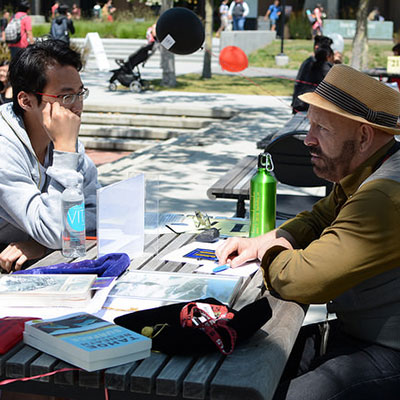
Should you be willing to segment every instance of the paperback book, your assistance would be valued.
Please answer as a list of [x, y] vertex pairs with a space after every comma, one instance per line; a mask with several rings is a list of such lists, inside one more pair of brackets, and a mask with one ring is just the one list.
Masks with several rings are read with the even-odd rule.
[[213, 297], [228, 305], [232, 304], [242, 284], [242, 277], [236, 276], [225, 276], [172, 272], [133, 270], [128, 272], [118, 279], [115, 285], [109, 293], [110, 297], [150, 300], [154, 301], [157, 300], [162, 301], [166, 304], [176, 302], [190, 301], [202, 298]]
[[78, 367], [91, 371], [108, 368], [146, 358], [150, 355], [151, 347], [151, 339], [88, 313], [74, 313], [57, 318], [42, 320], [29, 321], [25, 323], [24, 343]]
[[11, 274], [0, 276], [0, 297], [2, 304], [13, 307], [47, 307], [50, 305], [54, 307], [81, 307], [86, 305], [90, 302], [92, 293], [91, 291], [92, 285], [98, 275], [92, 274], [52, 274], [28, 275]]

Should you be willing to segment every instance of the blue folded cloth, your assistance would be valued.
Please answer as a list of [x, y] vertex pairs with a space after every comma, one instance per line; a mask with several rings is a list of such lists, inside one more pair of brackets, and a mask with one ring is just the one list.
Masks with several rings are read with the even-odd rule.
[[125, 253], [109, 253], [95, 260], [87, 260], [71, 263], [61, 263], [53, 265], [33, 268], [25, 270], [15, 271], [14, 274], [96, 274], [100, 277], [116, 277], [122, 274], [127, 269], [130, 264], [129, 256]]

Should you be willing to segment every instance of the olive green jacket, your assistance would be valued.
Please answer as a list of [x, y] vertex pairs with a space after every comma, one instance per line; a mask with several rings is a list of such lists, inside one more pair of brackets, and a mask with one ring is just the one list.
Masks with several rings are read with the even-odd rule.
[[262, 261], [266, 283], [284, 298], [307, 304], [316, 303], [328, 303], [328, 310], [336, 313], [345, 331], [357, 338], [400, 349], [400, 150], [390, 157], [374, 172], [377, 164], [395, 141], [391, 141], [377, 152], [353, 172], [335, 185], [332, 193], [315, 204], [311, 212], [303, 212], [280, 227], [292, 234], [301, 250], [287, 250], [280, 247], [274, 247], [267, 251]]

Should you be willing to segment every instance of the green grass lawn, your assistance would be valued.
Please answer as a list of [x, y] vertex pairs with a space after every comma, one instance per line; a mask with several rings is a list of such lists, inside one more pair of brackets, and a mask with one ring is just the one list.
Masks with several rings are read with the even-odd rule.
[[[312, 52], [312, 40], [284, 40], [284, 53], [289, 56], [289, 64], [283, 67], [289, 69], [298, 69], [304, 59], [306, 59]], [[249, 55], [249, 65], [256, 67], [267, 67], [271, 68], [276, 67], [275, 60], [275, 55], [280, 53], [281, 49], [281, 40], [275, 40], [269, 45]], [[393, 47], [393, 43], [385, 41], [373, 41], [369, 43], [368, 59], [369, 57], [369, 68], [380, 67], [386, 67], [387, 56], [393, 55], [391, 49]], [[350, 63], [352, 48], [351, 41], [345, 41], [343, 62], [346, 64]]]
[[247, 78], [239, 74], [235, 76], [229, 75], [216, 75], [215, 73], [211, 79], [202, 79], [199, 74], [189, 74], [177, 77], [177, 86], [174, 88], [167, 88], [160, 85], [160, 80], [152, 80], [152, 86], [154, 90], [164, 90], [209, 93], [228, 93], [239, 94], [285, 96], [292, 95], [293, 91], [294, 82], [289, 80], [284, 79], [263, 77], [251, 78]]
[[[202, 79], [200, 74], [189, 74], [177, 77], [177, 86], [174, 88], [167, 88], [160, 86], [160, 80], [156, 80], [152, 81], [152, 85], [155, 90], [167, 90], [193, 92], [209, 92], [220, 93], [249, 94], [291, 96], [293, 91], [294, 82], [288, 79], [276, 78], [246, 78], [240, 72], [235, 75], [219, 75], [213, 74], [212, 79]], [[284, 53], [289, 56], [289, 64], [283, 68], [297, 70], [305, 59], [312, 54], [312, 40], [284, 40]], [[276, 68], [275, 59], [275, 55], [280, 53], [281, 49], [281, 40], [275, 40], [269, 45], [249, 55], [248, 59], [250, 67], [255, 67]], [[369, 42], [369, 68], [380, 67], [386, 67], [387, 56], [392, 55], [391, 49], [394, 45], [389, 42]], [[351, 41], [346, 41], [344, 49], [344, 55], [343, 62], [349, 65], [351, 54]]]

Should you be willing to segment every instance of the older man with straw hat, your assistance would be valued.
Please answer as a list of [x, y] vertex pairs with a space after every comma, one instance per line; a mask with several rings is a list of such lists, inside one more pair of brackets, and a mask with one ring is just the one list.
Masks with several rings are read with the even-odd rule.
[[319, 176], [335, 183], [333, 190], [327, 197], [316, 203], [311, 211], [302, 212], [277, 229], [257, 238], [247, 239], [232, 238], [216, 250], [220, 263], [230, 262], [233, 268], [252, 258], [260, 258], [267, 287], [285, 299], [307, 304], [327, 303], [328, 312], [336, 314], [337, 318], [324, 323], [305, 326], [301, 330], [275, 395], [275, 399], [317, 400], [336, 399], [398, 399], [400, 391], [400, 153], [400, 144], [393, 136], [399, 134], [398, 118], [400, 111], [400, 93], [380, 82], [348, 66], [335, 65], [314, 92], [302, 95], [301, 99], [310, 104], [308, 115], [311, 125], [304, 142], [309, 148], [315, 173]]

